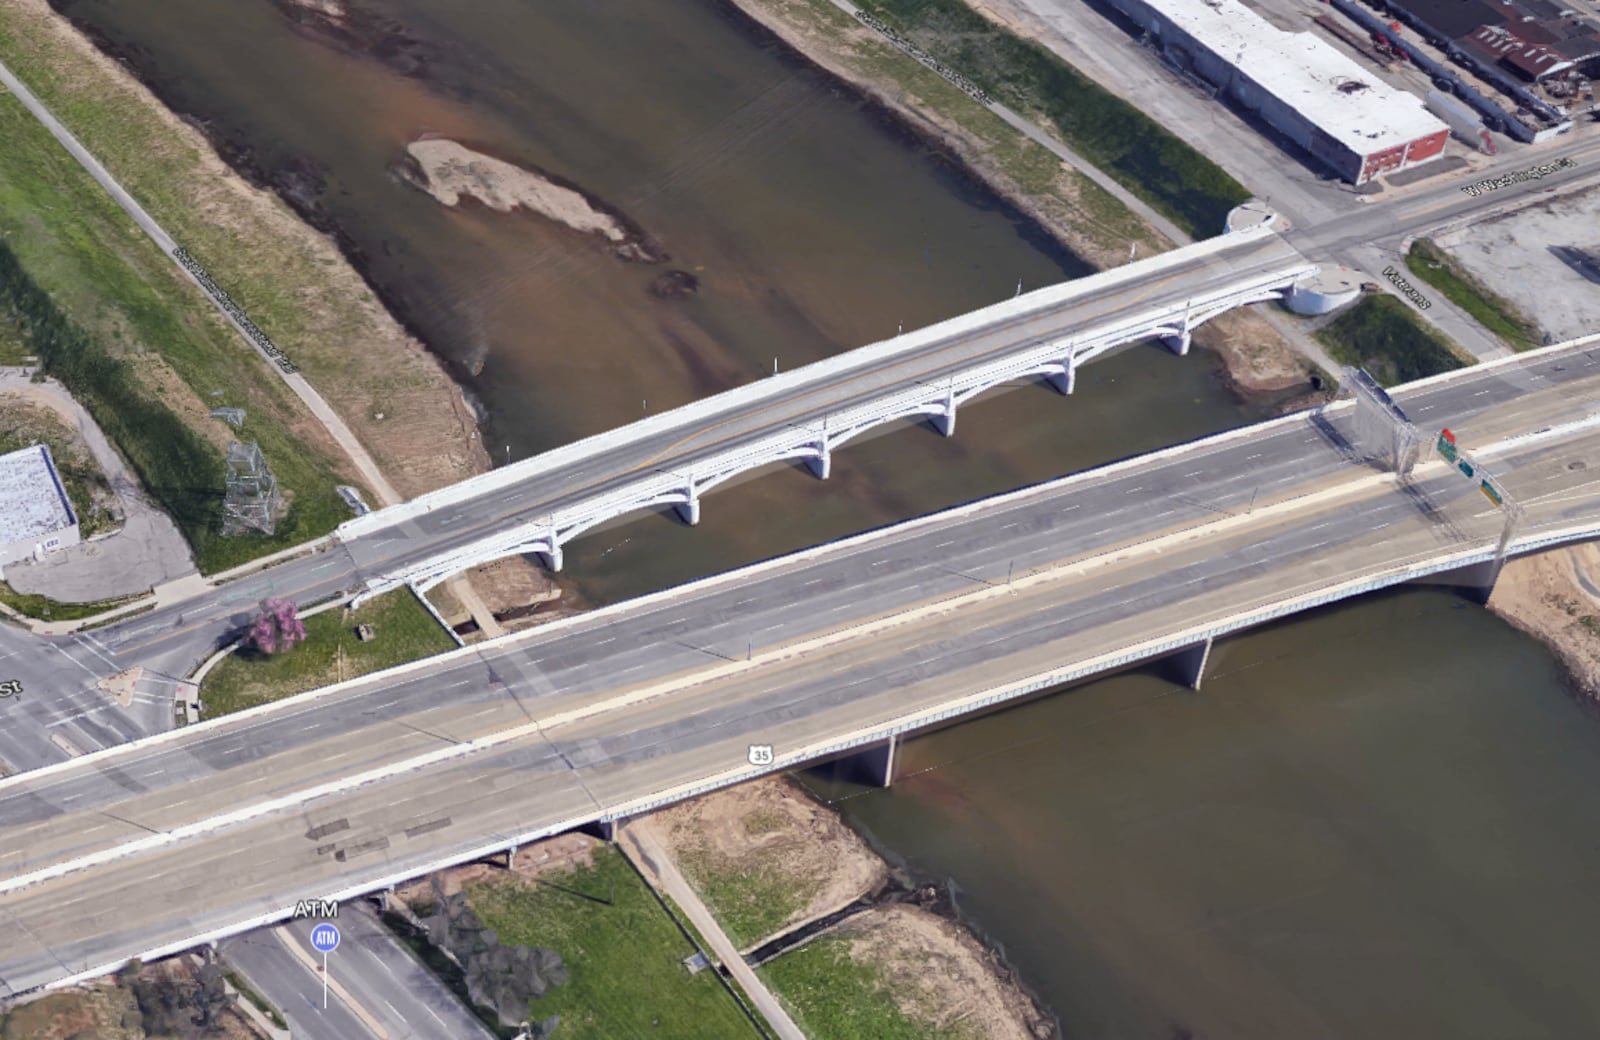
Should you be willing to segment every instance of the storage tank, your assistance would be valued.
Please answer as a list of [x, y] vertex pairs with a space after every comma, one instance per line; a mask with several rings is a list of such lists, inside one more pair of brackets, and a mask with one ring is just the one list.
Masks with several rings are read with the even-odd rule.
[[1362, 274], [1348, 267], [1337, 265], [1326, 265], [1296, 283], [1284, 299], [1285, 305], [1294, 313], [1305, 316], [1327, 314], [1353, 301], [1360, 295]]
[[1252, 198], [1230, 210], [1225, 222], [1225, 233], [1238, 232], [1265, 225], [1279, 232], [1289, 230], [1290, 222], [1275, 211], [1264, 200]]

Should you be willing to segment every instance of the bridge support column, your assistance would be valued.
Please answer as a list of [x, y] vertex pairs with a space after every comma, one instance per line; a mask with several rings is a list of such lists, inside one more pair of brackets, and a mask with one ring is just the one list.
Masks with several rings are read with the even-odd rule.
[[845, 777], [854, 782], [886, 788], [891, 787], [898, 755], [898, 736], [891, 736], [888, 740], [865, 748], [850, 755], [845, 761]]
[[696, 491], [691, 486], [687, 501], [674, 506], [675, 510], [685, 524], [692, 526], [697, 525], [700, 520], [700, 500]]
[[616, 843], [619, 824], [623, 821], [609, 820], [597, 820], [578, 828], [579, 832], [608, 843]]
[[1048, 375], [1047, 382], [1062, 395], [1070, 395], [1075, 387], [1075, 362], [1070, 354], [1064, 363], [1064, 369], [1063, 373]]
[[1446, 586], [1455, 589], [1468, 598], [1480, 604], [1487, 604], [1492, 595], [1503, 564], [1503, 559], [1497, 558], [1416, 579], [1415, 584]]
[[1191, 331], [1186, 327], [1175, 336], [1164, 337], [1164, 341], [1174, 353], [1180, 356], [1186, 356], [1191, 345]]
[[520, 850], [520, 845], [514, 845], [506, 850], [504, 868], [509, 871], [514, 869], [514, 865], [515, 857]]
[[552, 540], [550, 548], [537, 553], [544, 561], [548, 569], [557, 573], [561, 571], [564, 563], [564, 554], [562, 548]]
[[957, 405], [953, 388], [946, 392], [944, 402], [944, 412], [934, 418], [935, 427], [946, 437], [952, 436], [955, 432]]
[[807, 459], [806, 464], [813, 474], [819, 479], [828, 479], [831, 474], [831, 451], [826, 445], [822, 445], [817, 456]]
[[1213, 641], [1208, 638], [1203, 642], [1174, 653], [1168, 660], [1168, 670], [1173, 678], [1195, 690], [1200, 688]]

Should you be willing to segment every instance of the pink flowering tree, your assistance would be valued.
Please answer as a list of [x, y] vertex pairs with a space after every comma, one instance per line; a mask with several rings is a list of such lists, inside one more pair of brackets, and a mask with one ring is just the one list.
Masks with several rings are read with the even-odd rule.
[[251, 625], [247, 639], [248, 643], [263, 653], [270, 655], [289, 650], [297, 643], [306, 638], [305, 628], [297, 615], [297, 607], [292, 601], [269, 597], [261, 602], [261, 612]]

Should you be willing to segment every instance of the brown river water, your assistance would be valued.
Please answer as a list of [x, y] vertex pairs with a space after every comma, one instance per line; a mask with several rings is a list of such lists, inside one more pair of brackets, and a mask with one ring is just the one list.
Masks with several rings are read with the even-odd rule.
[[[359, 32], [294, 25], [274, 0], [59, 0], [58, 5], [120, 54], [174, 107], [203, 121], [222, 149], [335, 235], [396, 313], [446, 359], [481, 404], [495, 459], [516, 458], [754, 379], [949, 316], [1086, 270], [942, 157], [711, 0], [379, 0], [355, 4]], [[951, 880], [973, 925], [998, 942], [1074, 1037], [1579, 1037], [1600, 1035], [1600, 991], [1591, 972], [1600, 924], [1600, 739], [1595, 717], [1568, 696], [1548, 653], [1481, 610], [1439, 592], [1400, 592], [1278, 626], [1224, 644], [1203, 693], [1187, 693], [1142, 672], [1103, 681], [912, 742], [899, 787], [841, 800], [845, 815], [918, 872]], [[1263, 413], [1228, 396], [1212, 357], [1140, 345], [1084, 369], [1071, 400], [1030, 385], [964, 409], [954, 439], [911, 425], [842, 450], [826, 484], [787, 469], [715, 493], [695, 531], [658, 516], [600, 531], [568, 548], [568, 571], [585, 601], [603, 602], [1238, 424]], [[440, 205], [393, 174], [406, 143], [430, 132], [570, 181], [625, 214], [672, 256], [666, 265], [631, 264], [535, 216]], [[664, 301], [648, 289], [666, 267], [694, 272], [699, 293]]]

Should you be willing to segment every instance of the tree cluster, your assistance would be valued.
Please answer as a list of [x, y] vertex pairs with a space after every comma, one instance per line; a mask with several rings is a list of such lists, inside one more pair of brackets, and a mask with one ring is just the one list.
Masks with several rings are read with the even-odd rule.
[[[461, 892], [434, 902], [432, 913], [420, 919], [432, 943], [449, 952], [462, 967], [470, 1001], [495, 1012], [501, 1024], [510, 1028], [528, 1019], [530, 1001], [567, 982], [570, 974], [555, 951], [541, 947], [501, 945], [497, 933], [484, 925]], [[534, 1037], [547, 1036], [556, 1023], [553, 1019], [536, 1027]]]

